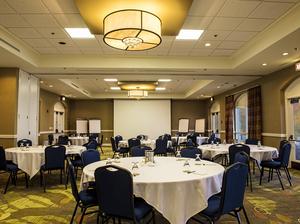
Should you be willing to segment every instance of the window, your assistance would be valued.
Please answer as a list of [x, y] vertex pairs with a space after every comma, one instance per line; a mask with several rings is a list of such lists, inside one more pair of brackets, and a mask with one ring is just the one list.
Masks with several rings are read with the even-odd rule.
[[[211, 106], [210, 112], [211, 118], [211, 131], [218, 134], [220, 133], [221, 122], [220, 119], [220, 104], [218, 102], [214, 102]], [[221, 136], [216, 136], [219, 137]]]
[[247, 140], [248, 134], [248, 106], [247, 93], [245, 93], [241, 95], [236, 99], [234, 114], [234, 135], [238, 142]]
[[65, 114], [65, 109], [63, 104], [59, 102], [54, 105], [54, 131], [59, 133], [64, 132]]

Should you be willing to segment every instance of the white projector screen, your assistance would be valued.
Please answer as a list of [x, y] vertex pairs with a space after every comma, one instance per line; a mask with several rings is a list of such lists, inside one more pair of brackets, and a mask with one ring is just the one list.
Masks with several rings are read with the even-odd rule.
[[140, 134], [145, 134], [151, 139], [157, 139], [157, 137], [166, 133], [171, 134], [171, 105], [170, 100], [114, 100], [114, 136], [119, 135], [123, 136], [123, 138], [128, 139], [136, 136]]

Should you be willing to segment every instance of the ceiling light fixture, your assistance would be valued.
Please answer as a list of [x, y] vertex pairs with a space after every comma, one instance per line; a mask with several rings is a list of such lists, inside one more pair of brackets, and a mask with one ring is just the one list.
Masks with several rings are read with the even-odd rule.
[[173, 80], [169, 79], [158, 79], [158, 82], [171, 82]]
[[110, 87], [111, 90], [121, 90], [121, 88], [119, 87]]
[[142, 90], [129, 90], [128, 93], [128, 97], [132, 97], [136, 98], [147, 97], [148, 95], [148, 91]]
[[118, 80], [119, 79], [111, 78], [105, 78], [104, 81], [109, 82], [117, 82]]
[[88, 39], [95, 38], [95, 36], [91, 34], [88, 28], [65, 28], [66, 32], [68, 33], [70, 37], [75, 39], [77, 38]]
[[267, 63], [263, 63], [262, 66], [267, 66]]
[[52, 86], [54, 85], [49, 85], [50, 88], [54, 87]]
[[205, 47], [210, 47], [211, 45], [211, 43], [205, 43]]
[[283, 56], [287, 56], [288, 54], [288, 52], [286, 52], [282, 53]]
[[202, 34], [205, 31], [203, 30], [197, 30], [185, 29], [181, 29], [179, 33], [176, 37], [176, 39], [181, 40], [195, 40], [199, 39]]
[[109, 14], [104, 18], [103, 23], [104, 31], [104, 35], [103, 39], [106, 44], [114, 48], [129, 51], [138, 51], [151, 49], [158, 46], [161, 42], [161, 22], [160, 18], [153, 14], [149, 12], [140, 10], [131, 10], [122, 10], [113, 12]]
[[162, 91], [167, 89], [164, 87], [158, 87], [154, 88], [158, 91]]

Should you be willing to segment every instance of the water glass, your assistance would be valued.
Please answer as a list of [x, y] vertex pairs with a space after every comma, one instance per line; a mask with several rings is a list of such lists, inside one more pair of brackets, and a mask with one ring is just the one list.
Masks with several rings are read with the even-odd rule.
[[183, 166], [183, 168], [184, 166], [183, 171], [188, 173], [189, 172], [191, 171], [190, 162], [189, 164], [189, 159], [185, 160], [185, 161]]
[[139, 175], [138, 171], [139, 167], [138, 166], [138, 162], [132, 162], [133, 166], [132, 167], [132, 172], [133, 176], [135, 176]]
[[111, 165], [112, 163], [111, 158], [107, 158], [106, 165]]
[[178, 158], [182, 157], [181, 156], [180, 150], [177, 150], [176, 153], [176, 157]]

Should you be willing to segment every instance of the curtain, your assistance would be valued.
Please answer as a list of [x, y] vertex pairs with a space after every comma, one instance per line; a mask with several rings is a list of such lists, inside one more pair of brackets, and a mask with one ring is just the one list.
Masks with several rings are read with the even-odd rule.
[[262, 126], [262, 111], [261, 88], [262, 87], [258, 86], [248, 90], [248, 138], [250, 139], [254, 139], [261, 140]]
[[234, 102], [234, 96], [232, 95], [225, 97], [225, 125], [226, 137], [226, 141], [227, 143], [231, 143], [233, 139], [233, 120]]

